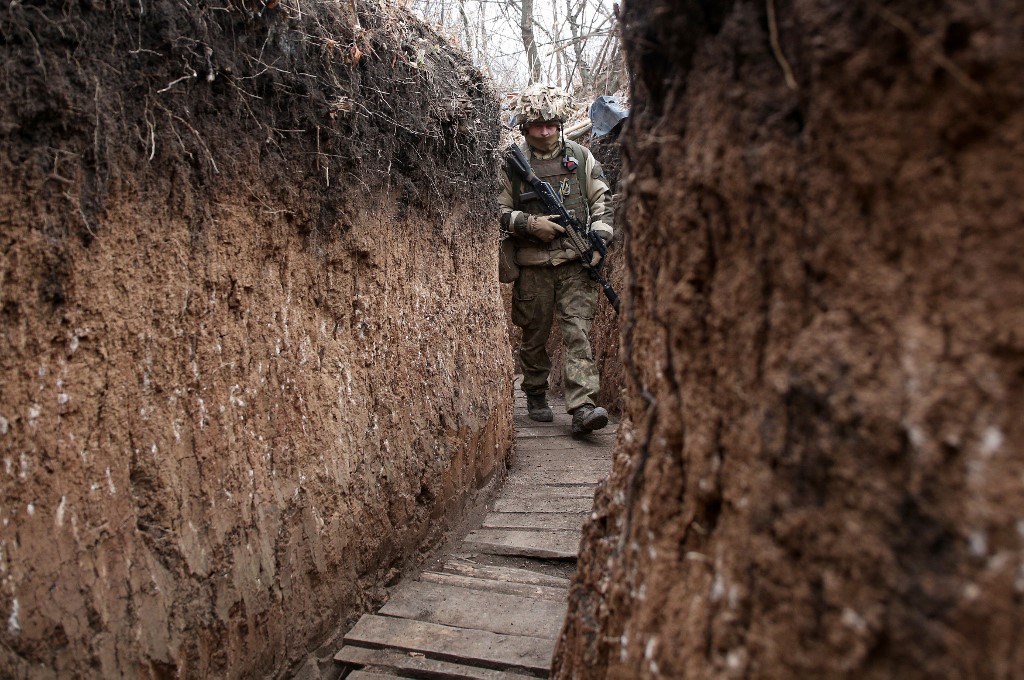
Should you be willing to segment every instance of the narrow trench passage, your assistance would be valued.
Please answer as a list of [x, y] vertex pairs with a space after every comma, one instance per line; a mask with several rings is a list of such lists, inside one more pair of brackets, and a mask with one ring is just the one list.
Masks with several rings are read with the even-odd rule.
[[435, 570], [427, 570], [395, 587], [387, 604], [373, 614], [365, 614], [344, 637], [343, 645], [334, 657], [346, 678], [416, 677], [481, 679], [548, 677], [556, 641], [565, 618], [568, 589], [575, 567], [583, 522], [592, 505], [596, 485], [610, 473], [617, 423], [583, 439], [572, 438], [563, 399], [550, 400], [556, 415], [553, 423], [537, 423], [527, 418], [525, 398], [517, 391], [515, 414], [517, 452], [505, 483], [497, 494], [480, 526], [469, 533]]

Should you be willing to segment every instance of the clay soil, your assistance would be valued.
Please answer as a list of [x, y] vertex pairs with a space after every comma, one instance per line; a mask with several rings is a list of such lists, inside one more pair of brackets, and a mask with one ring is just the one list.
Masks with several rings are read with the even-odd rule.
[[493, 208], [497, 104], [478, 73], [438, 37], [397, 10], [370, 3], [253, 5], [98, 1], [75, 3], [6, 2], [0, 10], [0, 178], [0, 490], [0, 677], [258, 677], [283, 675], [354, 616], [382, 602], [385, 588], [455, 524], [473, 491], [501, 476], [511, 444], [511, 372], [495, 270]]
[[1024, 79], [1024, 12], [1017, 3], [918, 2], [637, 2], [624, 5], [623, 33], [634, 74], [632, 119], [624, 137], [626, 305], [623, 324], [626, 412], [615, 467], [588, 523], [554, 675], [561, 678], [1011, 678], [1024, 676], [1024, 418]]

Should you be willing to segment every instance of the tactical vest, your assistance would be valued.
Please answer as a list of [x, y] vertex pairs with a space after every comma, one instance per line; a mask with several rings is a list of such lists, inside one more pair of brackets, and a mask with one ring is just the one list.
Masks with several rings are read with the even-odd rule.
[[[585, 165], [587, 152], [582, 146], [567, 140], [563, 152], [553, 158], [545, 160], [530, 157], [530, 164], [535, 174], [541, 179], [551, 184], [567, 211], [588, 227], [590, 222], [589, 204], [584, 193], [587, 182]], [[571, 259], [578, 259], [578, 254], [565, 237], [559, 237], [546, 244], [538, 242], [520, 243], [516, 259], [519, 264], [528, 266], [562, 262]], [[529, 184], [514, 171], [508, 170], [512, 186], [513, 208], [531, 214], [545, 216], [548, 212]], [[578, 164], [575, 170], [565, 169], [563, 162], [566, 156], [574, 157]]]

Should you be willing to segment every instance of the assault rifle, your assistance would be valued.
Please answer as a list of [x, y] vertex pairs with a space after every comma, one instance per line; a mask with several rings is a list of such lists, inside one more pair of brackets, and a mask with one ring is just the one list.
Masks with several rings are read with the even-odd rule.
[[532, 186], [538, 197], [543, 203], [548, 214], [557, 215], [555, 222], [565, 228], [567, 238], [574, 249], [579, 253], [582, 262], [592, 279], [601, 285], [605, 295], [617, 314], [620, 307], [619, 297], [608, 281], [599, 271], [607, 254], [607, 247], [601, 238], [567, 211], [550, 183], [539, 178], [533, 171], [526, 156], [516, 144], [512, 144], [506, 151], [506, 157], [512, 168], [527, 182]]

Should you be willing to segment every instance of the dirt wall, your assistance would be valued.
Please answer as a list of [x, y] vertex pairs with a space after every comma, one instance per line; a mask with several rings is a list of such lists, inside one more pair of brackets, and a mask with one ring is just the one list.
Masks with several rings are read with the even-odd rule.
[[621, 19], [634, 78], [631, 123], [625, 137], [627, 297], [623, 333], [627, 396], [615, 467], [588, 523], [555, 668], [559, 678], [741, 677], [746, 678], [1012, 678], [1024, 673], [1021, 639], [1024, 586], [1024, 311], [1024, 88], [1021, 84], [1023, 12], [1015, 3], [920, 2], [627, 2]]
[[[619, 354], [621, 325], [619, 318], [602, 291], [591, 332], [591, 344], [601, 381], [599, 404], [618, 417], [623, 411], [625, 386], [623, 369]], [[627, 285], [623, 246], [624, 242], [621, 172], [621, 150], [617, 133], [590, 141], [589, 147], [602, 164], [611, 192], [611, 204], [614, 211], [615, 233], [602, 272], [622, 300]]]
[[274, 10], [160, 3], [8, 4], [0, 11], [3, 101], [0, 206], [0, 488], [0, 677], [253, 677], [281, 675], [340, 625], [383, 599], [383, 587], [439, 537], [475, 489], [502, 471], [511, 438], [511, 369], [501, 347], [505, 325], [494, 276], [492, 205], [476, 198], [494, 196], [495, 100], [476, 72], [421, 25], [377, 4], [282, 4]]

